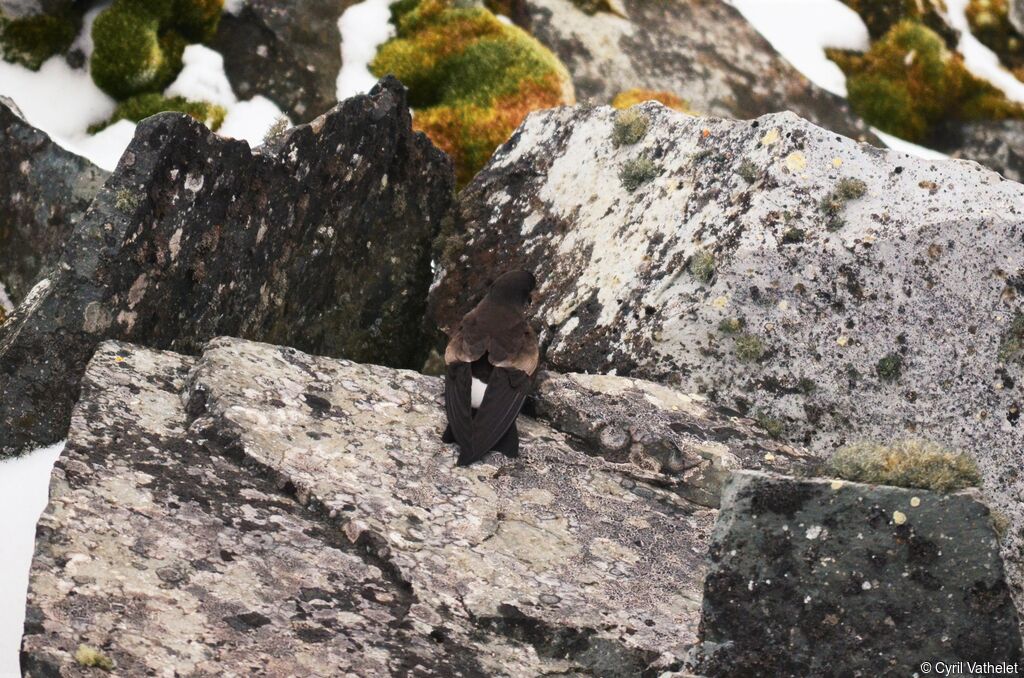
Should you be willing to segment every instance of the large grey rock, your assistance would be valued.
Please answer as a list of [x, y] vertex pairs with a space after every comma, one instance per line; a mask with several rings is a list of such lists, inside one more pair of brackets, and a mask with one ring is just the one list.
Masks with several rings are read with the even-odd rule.
[[243, 98], [262, 95], [273, 101], [294, 121], [308, 121], [332, 108], [336, 101], [336, 80], [341, 67], [340, 38], [336, 22], [347, 7], [354, 4], [354, 0], [245, 0], [237, 14], [225, 13], [212, 46], [224, 56], [225, 70], [236, 93]]
[[67, 239], [109, 174], [83, 158], [65, 150], [52, 141], [48, 136], [25, 121], [9, 99], [0, 98], [0, 145], [5, 150], [0, 156], [0, 284], [14, 304], [24, 296], [39, 273], [56, 262]]
[[[738, 11], [722, 0], [691, 2], [684, 0], [625, 0], [609, 3], [562, 0], [512, 0], [512, 15], [563, 61], [571, 73], [578, 100], [608, 103], [621, 91], [637, 88], [668, 91], [685, 99], [695, 111], [708, 115], [749, 119], [770, 112], [791, 110], [825, 127], [851, 137], [875, 140], [868, 127], [853, 114], [843, 99], [817, 87], [784, 60]], [[605, 6], [607, 10], [588, 13], [580, 8]], [[624, 10], [621, 14], [611, 10], [616, 7]]]
[[221, 138], [183, 114], [162, 114], [143, 121], [116, 169], [75, 230], [56, 272], [40, 281], [0, 331], [0, 456], [63, 438], [84, 367], [96, 346], [106, 338], [125, 339], [159, 348], [193, 352], [218, 333], [243, 336], [366, 361], [405, 366], [421, 364], [428, 348], [420, 332], [430, 274], [430, 244], [450, 207], [453, 179], [450, 161], [421, 134], [413, 133], [402, 85], [387, 78], [368, 95], [353, 97], [311, 124], [295, 128], [271, 147], [251, 151], [246, 142]]
[[1005, 177], [1017, 182], [1024, 180], [1024, 121], [1015, 120], [970, 123], [961, 125], [951, 132], [947, 139], [948, 144], [940, 149], [957, 158], [973, 160], [1000, 173]]
[[1024, 34], [1024, 0], [1009, 0], [1008, 17], [1010, 22], [1018, 32]]
[[[700, 644], [694, 654], [696, 671], [707, 676], [906, 676], [927, 674], [940, 662], [953, 665], [962, 660], [961, 675], [983, 675], [968, 668], [967, 663], [1019, 664], [1024, 658], [1016, 613], [1007, 586], [988, 509], [968, 493], [942, 495], [926, 491], [823, 480], [802, 480], [754, 472], [739, 472], [726, 486], [710, 552], [711, 565], [705, 582]], [[922, 662], [932, 662], [927, 671], [922, 670]]]
[[[1019, 349], [1024, 277], [1024, 187], [964, 161], [927, 161], [858, 144], [787, 113], [747, 122], [683, 116], [655, 104], [644, 104], [650, 127], [639, 144], [614, 147], [611, 138], [616, 113], [609, 108], [568, 108], [532, 114], [460, 196], [457, 223], [445, 239], [431, 309], [441, 328], [448, 328], [472, 303], [464, 291], [485, 289], [487, 271], [522, 267], [534, 270], [540, 280], [535, 311], [548, 363], [557, 371], [611, 372], [676, 384], [780, 429], [785, 438], [823, 452], [853, 439], [923, 436], [972, 454], [982, 468], [987, 499], [1014, 523], [1004, 547], [1016, 587], [1024, 581], [1021, 564], [1021, 450], [1024, 371]], [[636, 170], [645, 155], [655, 176], [630, 193], [619, 177], [624, 168]]]
[[[102, 343], [88, 367], [65, 451], [56, 464], [49, 506], [41, 520], [32, 570], [22, 660], [30, 675], [76, 675], [71, 657], [81, 642], [104, 651], [122, 673], [235, 674], [535, 676], [545, 674], [627, 676], [677, 667], [696, 636], [704, 558], [715, 512], [682, 499], [657, 472], [580, 453], [562, 432], [522, 416], [523, 456], [513, 461], [496, 454], [469, 468], [455, 467], [455, 449], [439, 442], [444, 423], [441, 379], [410, 372], [306, 355], [296, 350], [218, 338], [196, 359], [112, 342]], [[657, 391], [668, 409], [683, 396], [635, 382], [618, 396], [627, 403]], [[693, 420], [712, 432], [731, 424], [713, 414], [702, 420]]]
[[804, 450], [769, 438], [750, 421], [716, 406], [702, 397], [644, 380], [605, 375], [543, 373], [536, 388], [534, 409], [537, 415], [572, 438], [587, 453], [620, 463], [626, 462], [663, 474], [677, 493], [696, 504], [717, 508], [723, 482], [735, 469], [756, 468], [788, 473], [813, 471], [820, 459]]

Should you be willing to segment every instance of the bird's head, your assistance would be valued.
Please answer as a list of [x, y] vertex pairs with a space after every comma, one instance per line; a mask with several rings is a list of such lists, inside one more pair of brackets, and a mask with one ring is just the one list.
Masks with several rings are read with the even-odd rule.
[[531, 272], [523, 270], [516, 270], [507, 272], [498, 277], [487, 295], [492, 299], [499, 302], [527, 306], [532, 302], [531, 294], [536, 287], [536, 279]]

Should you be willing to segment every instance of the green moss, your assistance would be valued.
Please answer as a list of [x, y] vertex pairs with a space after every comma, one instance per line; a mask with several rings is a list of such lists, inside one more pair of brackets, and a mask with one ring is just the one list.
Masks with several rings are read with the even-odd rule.
[[735, 338], [735, 350], [737, 358], [742, 362], [747, 363], [757, 362], [763, 357], [767, 350], [762, 340], [754, 334], [741, 334]]
[[81, 21], [80, 9], [74, 5], [65, 11], [55, 14], [44, 14], [15, 19], [8, 19], [0, 15], [0, 54], [5, 60], [21, 64], [35, 71], [51, 56], [67, 51], [77, 35]]
[[141, 203], [141, 199], [139, 195], [128, 189], [120, 189], [116, 192], [115, 199], [115, 205], [118, 210], [125, 212], [129, 212], [135, 209]]
[[747, 182], [752, 183], [756, 181], [760, 173], [756, 165], [749, 160], [743, 160], [737, 168], [737, 174]]
[[999, 361], [1005, 363], [1014, 363], [1024, 366], [1024, 312], [1017, 311], [1012, 320], [1009, 327], [1000, 342], [998, 357]]
[[182, 68], [182, 53], [189, 42], [209, 39], [215, 33], [224, 0], [114, 0], [113, 4], [97, 16], [92, 29], [94, 49], [89, 68], [98, 87], [117, 99], [125, 99], [137, 94], [159, 92], [173, 81]]
[[703, 283], [708, 283], [714, 276], [716, 265], [715, 257], [710, 251], [702, 249], [695, 252], [689, 260], [688, 269], [691, 274], [698, 280]]
[[745, 326], [745, 320], [742, 318], [724, 318], [719, 322], [718, 331], [724, 334], [731, 335], [739, 333]]
[[861, 197], [866, 193], [867, 187], [863, 180], [847, 177], [842, 179], [836, 184], [835, 188], [824, 197], [819, 204], [819, 209], [825, 217], [826, 227], [830, 230], [835, 231], [841, 229], [845, 222], [842, 214], [848, 202]]
[[826, 470], [832, 476], [857, 482], [927, 489], [940, 492], [949, 492], [980, 484], [981, 478], [975, 462], [964, 454], [952, 452], [932, 442], [917, 440], [901, 440], [886, 445], [872, 442], [858, 442], [839, 449], [826, 464]]
[[891, 382], [899, 379], [902, 373], [903, 361], [901, 356], [897, 354], [891, 353], [880, 359], [876, 365], [876, 372], [880, 379]]
[[114, 662], [105, 654], [100, 650], [94, 647], [84, 644], [80, 644], [77, 649], [74, 656], [76, 662], [83, 667], [91, 667], [100, 669], [108, 672], [114, 669]]
[[488, 10], [478, 7], [463, 7], [454, 0], [403, 0], [390, 8], [398, 36], [382, 45], [369, 68], [378, 77], [393, 73], [409, 88], [409, 102], [416, 110], [414, 125], [450, 156], [455, 164], [458, 184], [464, 185], [484, 164], [498, 145], [502, 144], [530, 111], [573, 102], [571, 82], [567, 71], [554, 55], [528, 34], [517, 27], [501, 22]]
[[754, 412], [752, 417], [759, 427], [766, 431], [770, 437], [776, 439], [781, 438], [784, 432], [784, 425], [782, 421], [773, 418], [761, 410], [758, 410]]
[[636, 190], [641, 186], [655, 178], [659, 174], [659, 169], [651, 159], [646, 155], [642, 155], [636, 158], [625, 161], [620, 170], [619, 177], [623, 186], [628, 192], [632, 192]]
[[806, 231], [803, 229], [792, 227], [786, 230], [783, 234], [782, 239], [782, 244], [794, 244], [803, 242], [806, 237]]
[[166, 97], [160, 94], [148, 93], [135, 96], [125, 100], [118, 105], [113, 115], [108, 121], [92, 127], [89, 131], [93, 133], [120, 120], [125, 119], [137, 122], [161, 112], [174, 111], [186, 114], [216, 131], [223, 122], [226, 112], [222, 106], [205, 102], [199, 102], [188, 100], [182, 97]]
[[869, 52], [859, 56], [848, 53], [828, 52], [847, 75], [848, 98], [854, 111], [870, 123], [885, 131], [915, 142], [924, 142], [940, 134], [949, 121], [994, 120], [1011, 118], [1024, 119], [1024, 106], [1008, 100], [1002, 92], [989, 83], [972, 75], [965, 67], [961, 56], [949, 50], [941, 37], [928, 27], [913, 21], [904, 20], [896, 24], [870, 47]]
[[613, 145], [617, 147], [635, 144], [643, 138], [649, 128], [649, 119], [643, 112], [635, 108], [631, 108], [617, 113], [613, 124], [612, 137]]

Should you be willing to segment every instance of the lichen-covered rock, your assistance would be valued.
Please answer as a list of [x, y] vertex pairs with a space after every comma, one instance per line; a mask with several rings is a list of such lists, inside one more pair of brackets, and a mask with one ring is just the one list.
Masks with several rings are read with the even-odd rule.
[[44, 133], [25, 121], [9, 99], [0, 98], [0, 194], [0, 289], [4, 289], [11, 302], [17, 303], [27, 292], [31, 284], [42, 271], [56, 262], [66, 240], [106, 178], [108, 173], [82, 158], [61, 148]]
[[734, 469], [749, 468], [791, 473], [815, 468], [818, 458], [804, 450], [773, 440], [750, 421], [715, 406], [703, 397], [685, 394], [675, 389], [644, 380], [605, 375], [544, 373], [536, 386], [535, 411], [538, 416], [573, 438], [587, 453], [620, 463], [629, 462], [639, 467], [663, 474], [681, 496], [697, 504], [717, 508], [722, 484]]
[[86, 3], [73, 0], [0, 0], [0, 56], [5, 60], [21, 64], [37, 70], [45, 60], [54, 55], [66, 51], [77, 35]]
[[578, 100], [607, 104], [621, 91], [636, 88], [671, 92], [701, 114], [748, 119], [775, 111], [791, 110], [827, 128], [855, 138], [874, 140], [868, 128], [851, 112], [843, 99], [818, 88], [786, 62], [737, 10], [722, 0], [691, 2], [684, 0], [623, 0], [618, 10], [606, 3], [559, 0], [512, 0], [509, 14], [554, 52], [570, 70]]
[[292, 0], [284, 4], [278, 0], [246, 0], [236, 13], [225, 13], [211, 46], [224, 56], [225, 70], [234, 90], [241, 99], [262, 95], [273, 101], [295, 122], [307, 122], [335, 106], [338, 74], [341, 67], [337, 21], [347, 7], [354, 4], [354, 0]]
[[[923, 437], [974, 456], [981, 468], [987, 500], [1013, 520], [1004, 547], [1016, 586], [1024, 582], [1020, 566], [1024, 514], [1017, 499], [1024, 490], [1020, 453], [1024, 396], [1024, 340], [1016, 320], [1024, 311], [1024, 187], [968, 162], [923, 160], [858, 144], [786, 113], [746, 122], [689, 117], [652, 103], [637, 107], [649, 120], [640, 140], [616, 146], [613, 137], [619, 112], [609, 108], [556, 110], [532, 115], [460, 196], [456, 224], [443, 240], [431, 313], [447, 329], [472, 305], [465, 291], [486, 289], [488, 271], [531, 268], [540, 280], [533, 309], [549, 366], [556, 371], [610, 372], [678, 384], [755, 419], [784, 438], [823, 452], [853, 440]], [[642, 157], [653, 167], [653, 177], [629, 191], [623, 171]]]
[[754, 472], [739, 472], [726, 485], [710, 551], [711, 568], [705, 581], [700, 643], [693, 653], [695, 671], [712, 678], [720, 676], [849, 676], [921, 675], [922, 662], [966, 662], [1019, 663], [1024, 658], [1017, 616], [1007, 586], [988, 509], [968, 493], [944, 495], [926, 491], [823, 480], [802, 480]]
[[393, 74], [410, 88], [410, 104], [416, 109], [415, 124], [454, 160], [457, 183], [465, 185], [495, 151], [531, 111], [575, 102], [570, 74], [551, 52], [521, 29], [502, 21], [484, 7], [463, 6], [455, 0], [405, 0], [391, 8], [397, 36], [381, 46], [369, 69], [378, 76]]
[[245, 142], [221, 138], [187, 116], [167, 113], [144, 120], [114, 172], [72, 235], [58, 269], [34, 288], [0, 333], [0, 456], [63, 437], [83, 369], [97, 344], [107, 338], [127, 339], [160, 348], [192, 352], [218, 333], [263, 339], [323, 353], [394, 365], [421, 365], [428, 347], [419, 332], [430, 278], [430, 244], [450, 206], [453, 179], [449, 161], [424, 137], [413, 132], [402, 85], [389, 78], [367, 95], [350, 98], [313, 123], [294, 128], [271, 146], [251, 151]]
[[1016, 120], [974, 122], [956, 126], [947, 137], [947, 144], [940, 145], [940, 150], [949, 153], [954, 157], [976, 161], [1000, 173], [1005, 177], [1017, 182], [1024, 181], [1024, 121]]
[[[439, 442], [444, 425], [442, 380], [411, 372], [305, 355], [297, 350], [216, 338], [198, 360], [117, 343], [103, 343], [89, 364], [64, 453], [56, 464], [49, 507], [40, 521], [21, 658], [30, 675], [75, 675], [72, 654], [83, 643], [102, 652], [124, 676], [154, 672], [246, 674], [504, 676], [568, 675], [639, 676], [677, 668], [695, 638], [705, 554], [715, 512], [692, 504], [662, 485], [663, 476], [626, 463], [617, 464], [576, 451], [563, 434], [526, 416], [521, 417], [522, 456], [514, 461], [495, 454], [474, 467], [455, 467], [455, 449]], [[618, 394], [625, 407], [656, 395], [658, 408], [686, 400], [663, 389], [632, 387]], [[711, 413], [705, 421], [692, 407], [687, 415], [710, 432], [732, 423]], [[654, 417], [634, 423], [640, 432]]]

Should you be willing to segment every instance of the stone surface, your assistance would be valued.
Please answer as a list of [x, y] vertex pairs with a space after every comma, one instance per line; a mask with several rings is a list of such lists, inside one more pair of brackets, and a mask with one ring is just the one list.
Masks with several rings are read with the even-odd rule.
[[1008, 16], [1011, 24], [1016, 28], [1018, 32], [1024, 34], [1024, 0], [1009, 0]]
[[941, 149], [956, 158], [974, 160], [1000, 173], [1005, 177], [1017, 182], [1024, 180], [1024, 121], [1008, 120], [963, 124], [951, 133], [948, 139], [949, 145]]
[[[469, 468], [455, 467], [455, 449], [439, 441], [444, 426], [442, 380], [417, 373], [306, 355], [296, 350], [224, 338], [212, 341], [197, 359], [112, 342], [102, 343], [88, 367], [64, 455], [56, 462], [50, 505], [41, 520], [31, 578], [22, 660], [31, 675], [77, 675], [70, 658], [80, 642], [100, 649], [127, 675], [173, 670], [181, 674], [247, 674], [504, 676], [569, 675], [632, 676], [678, 668], [696, 634], [705, 555], [715, 512], [687, 501], [664, 485], [664, 476], [627, 463], [615, 463], [577, 451], [564, 434], [543, 422], [521, 416], [522, 456], [513, 461], [496, 454]], [[636, 385], [618, 395], [625, 405], [648, 396]], [[709, 432], [732, 424], [713, 415], [698, 423]], [[686, 400], [662, 388], [660, 406]]]
[[291, 130], [271, 147], [251, 151], [245, 142], [220, 138], [185, 115], [165, 113], [143, 121], [116, 169], [73, 233], [57, 271], [40, 281], [0, 332], [0, 456], [63, 438], [85, 363], [102, 339], [119, 338], [163, 349], [192, 352], [218, 333], [267, 340], [320, 353], [401, 366], [422, 364], [428, 346], [419, 332], [430, 278], [430, 245], [450, 205], [453, 181], [450, 163], [424, 136], [412, 133], [402, 85], [387, 78], [369, 95], [348, 99], [326, 116]]
[[224, 56], [225, 70], [236, 93], [243, 99], [261, 94], [273, 101], [295, 122], [306, 122], [332, 108], [336, 102], [336, 80], [341, 67], [340, 38], [337, 26], [338, 18], [355, 0], [245, 0], [237, 14], [225, 13], [212, 47]]
[[788, 473], [812, 470], [819, 458], [804, 450], [769, 438], [750, 421], [715, 406], [704, 398], [648, 381], [605, 375], [542, 373], [535, 394], [535, 414], [580, 443], [583, 451], [618, 463], [627, 462], [666, 476], [681, 496], [700, 505], [717, 508], [722, 484], [734, 469], [753, 468]]
[[876, 140], [873, 134], [849, 109], [844, 100], [817, 87], [784, 60], [738, 11], [722, 0], [691, 2], [684, 0], [622, 0], [622, 14], [603, 10], [589, 15], [571, 0], [514, 0], [511, 14], [561, 59], [571, 73], [578, 100], [607, 104], [620, 92], [635, 88], [668, 91], [686, 100], [694, 111], [707, 115], [748, 119], [771, 112], [791, 110], [831, 130], [857, 138]]
[[11, 302], [16, 303], [24, 296], [39, 273], [57, 261], [64, 243], [109, 174], [85, 159], [61, 148], [44, 133], [26, 122], [10, 99], [0, 98], [0, 146], [4, 149], [0, 157], [0, 286], [5, 288]]
[[926, 491], [823, 480], [800, 480], [755, 472], [739, 472], [726, 486], [710, 552], [711, 566], [705, 582], [700, 644], [694, 654], [697, 672], [707, 676], [840, 676], [920, 675], [922, 662], [1021, 662], [1024, 658], [1016, 613], [1009, 594], [988, 509], [968, 493], [941, 495]]
[[[473, 304], [466, 291], [486, 289], [488, 271], [531, 268], [540, 280], [534, 312], [549, 366], [556, 371], [610, 372], [678, 384], [779, 430], [785, 439], [825, 452], [848, 440], [922, 436], [975, 456], [982, 470], [987, 501], [1012, 519], [1004, 550], [1015, 586], [1023, 582], [1020, 529], [1024, 524], [1019, 498], [1024, 490], [1020, 456], [1024, 363], [1005, 359], [1024, 290], [1024, 188], [970, 162], [922, 160], [852, 142], [789, 114], [774, 114], [749, 122], [687, 117], [655, 104], [644, 104], [650, 127], [637, 145], [613, 146], [614, 110], [570, 108], [533, 114], [460, 196], [456, 224], [445, 238], [431, 309], [441, 328], [447, 328]], [[629, 193], [619, 174], [646, 155], [656, 176]], [[862, 198], [839, 199], [836, 192], [860, 193], [850, 178], [862, 180]]]

